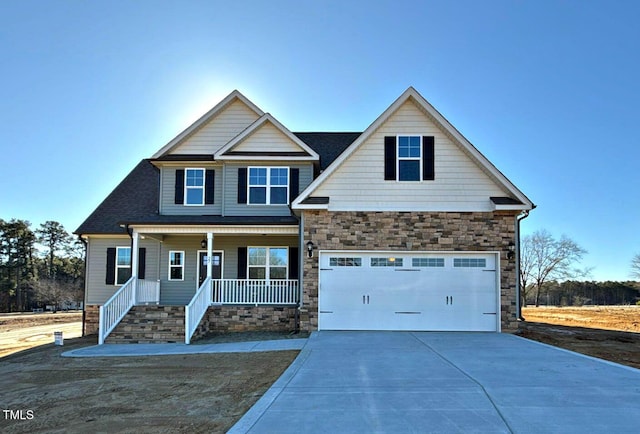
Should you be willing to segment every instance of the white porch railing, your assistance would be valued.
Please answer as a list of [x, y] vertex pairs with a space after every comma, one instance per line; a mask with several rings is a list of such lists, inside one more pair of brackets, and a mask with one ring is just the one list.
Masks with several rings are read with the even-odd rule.
[[137, 283], [136, 292], [136, 304], [158, 304], [160, 300], [160, 281], [139, 279]]
[[212, 304], [211, 295], [211, 279], [208, 276], [196, 292], [190, 303], [185, 308], [185, 344], [189, 344], [190, 340], [208, 308]]
[[216, 279], [212, 281], [212, 303], [217, 305], [224, 304], [248, 304], [263, 305], [286, 304], [297, 304], [299, 300], [298, 284], [298, 280], [282, 279], [275, 280], [253, 279]]
[[104, 305], [100, 306], [99, 315], [99, 332], [98, 341], [99, 345], [104, 344], [105, 339], [134, 305], [135, 301], [137, 277], [133, 276], [107, 301]]

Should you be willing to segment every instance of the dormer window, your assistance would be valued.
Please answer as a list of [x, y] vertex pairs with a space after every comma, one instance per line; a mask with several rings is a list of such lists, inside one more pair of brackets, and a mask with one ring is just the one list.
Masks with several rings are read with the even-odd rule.
[[195, 206], [204, 205], [205, 193], [205, 169], [199, 168], [187, 168], [185, 171], [185, 205]]

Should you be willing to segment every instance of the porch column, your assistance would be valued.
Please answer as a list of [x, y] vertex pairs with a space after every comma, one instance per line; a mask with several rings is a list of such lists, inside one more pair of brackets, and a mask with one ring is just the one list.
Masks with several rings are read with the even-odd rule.
[[213, 245], [213, 241], [214, 237], [212, 232], [208, 232], [207, 235], [207, 278], [212, 278], [212, 261]]
[[133, 282], [132, 300], [134, 305], [136, 304], [137, 282], [138, 260], [138, 253], [139, 235], [137, 231], [133, 229], [132, 237], [131, 260], [131, 276], [135, 278]]

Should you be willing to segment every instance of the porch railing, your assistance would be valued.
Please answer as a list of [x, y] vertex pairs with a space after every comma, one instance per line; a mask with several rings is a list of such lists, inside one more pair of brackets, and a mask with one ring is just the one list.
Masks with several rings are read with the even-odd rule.
[[185, 308], [185, 344], [189, 344], [191, 339], [208, 308], [212, 304], [211, 295], [211, 279], [208, 276], [196, 292], [190, 303]]
[[248, 304], [263, 305], [286, 304], [297, 304], [299, 300], [298, 280], [282, 279], [273, 280], [255, 279], [216, 279], [212, 281], [212, 302], [214, 305], [227, 304]]
[[160, 300], [160, 281], [139, 279], [137, 283], [136, 292], [136, 304], [158, 304]]
[[99, 308], [99, 331], [98, 342], [100, 345], [104, 344], [105, 339], [134, 305], [135, 301], [137, 277], [133, 276], [106, 302]]

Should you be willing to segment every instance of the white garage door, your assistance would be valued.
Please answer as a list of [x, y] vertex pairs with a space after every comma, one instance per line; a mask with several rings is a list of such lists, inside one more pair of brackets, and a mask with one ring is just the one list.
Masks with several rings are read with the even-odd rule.
[[319, 330], [392, 330], [433, 331], [499, 331], [500, 314], [498, 289], [498, 273], [496, 267], [496, 255], [491, 253], [465, 253], [461, 252], [433, 253], [410, 253], [362, 251], [324, 251], [320, 253], [319, 292]]

